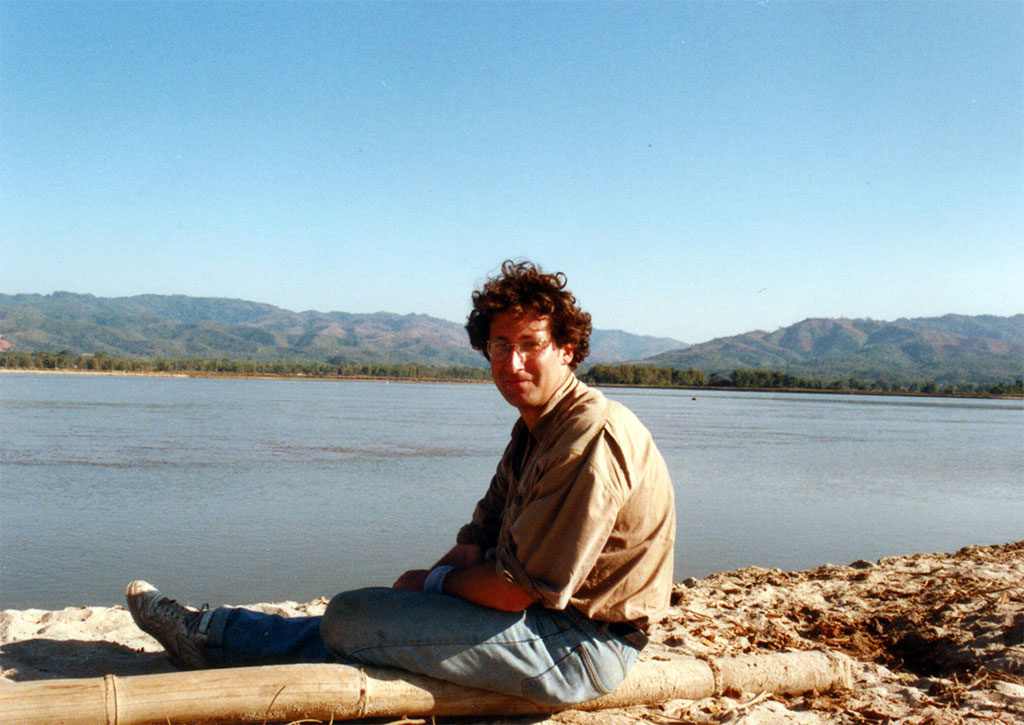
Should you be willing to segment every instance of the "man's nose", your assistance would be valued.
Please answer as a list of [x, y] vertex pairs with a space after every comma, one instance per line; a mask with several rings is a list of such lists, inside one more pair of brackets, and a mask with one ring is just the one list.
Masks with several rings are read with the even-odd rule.
[[512, 348], [505, 363], [513, 372], [521, 369], [524, 367], [525, 358], [525, 354], [516, 348]]

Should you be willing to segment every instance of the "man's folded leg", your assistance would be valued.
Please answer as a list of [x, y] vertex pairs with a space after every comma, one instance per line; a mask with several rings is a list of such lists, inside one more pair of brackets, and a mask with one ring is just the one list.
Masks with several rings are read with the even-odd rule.
[[377, 588], [344, 592], [333, 598], [324, 617], [285, 617], [229, 607], [198, 611], [168, 598], [146, 582], [136, 581], [128, 585], [128, 607], [138, 625], [161, 642], [177, 665], [189, 668], [283, 664], [344, 662], [402, 669], [468, 686], [516, 695], [547, 704], [567, 704], [595, 698], [613, 690], [624, 678], [640, 651], [609, 631], [606, 624], [591, 621], [575, 610], [555, 611], [535, 604], [520, 612], [508, 612], [479, 606], [456, 597], [424, 592]]
[[607, 625], [591, 621], [575, 610], [555, 611], [536, 604], [518, 613], [487, 608], [448, 595], [381, 588], [370, 588], [341, 593], [332, 599], [321, 623], [321, 638], [338, 659], [406, 670], [469, 686], [521, 696], [547, 704], [566, 704], [596, 698], [616, 688], [637, 658], [638, 650], [607, 630]]

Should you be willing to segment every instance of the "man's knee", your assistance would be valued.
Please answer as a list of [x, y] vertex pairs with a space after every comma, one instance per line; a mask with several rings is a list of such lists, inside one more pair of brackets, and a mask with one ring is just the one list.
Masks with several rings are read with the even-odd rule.
[[379, 618], [382, 606], [382, 593], [390, 593], [390, 589], [370, 588], [342, 592], [333, 597], [329, 603], [320, 625], [321, 637], [332, 651], [340, 655], [349, 656], [355, 643], [361, 643], [364, 647], [368, 638], [373, 638], [373, 631], [376, 627], [375, 620]]

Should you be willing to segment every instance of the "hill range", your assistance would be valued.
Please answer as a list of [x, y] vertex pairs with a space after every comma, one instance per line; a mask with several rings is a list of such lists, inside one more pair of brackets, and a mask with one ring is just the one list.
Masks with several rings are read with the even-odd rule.
[[[49, 294], [0, 295], [0, 349], [30, 352], [65, 350], [77, 354], [103, 353], [115, 357], [156, 358], [224, 358], [242, 360], [302, 360], [338, 363], [406, 363], [485, 367], [484, 358], [470, 348], [462, 324], [423, 315], [386, 313], [293, 312], [270, 305], [241, 300], [152, 295], [111, 298], [65, 292]], [[1024, 313], [1009, 317], [950, 315], [879, 322], [871, 319], [809, 319], [771, 332], [755, 331], [692, 345], [673, 339], [635, 335], [617, 330], [594, 330], [587, 364], [629, 362], [727, 375], [737, 369], [775, 370], [804, 378], [878, 380], [932, 380], [944, 383], [1006, 383], [1024, 377]]]
[[867, 382], [885, 379], [892, 382], [929, 380], [947, 384], [986, 384], [1015, 381], [1024, 377], [1024, 313], [1009, 317], [948, 315], [942, 317], [902, 319], [889, 322], [866, 319], [808, 319], [772, 332], [756, 331], [690, 346], [685, 349], [656, 354], [644, 361], [653, 365], [683, 369], [698, 369], [723, 375], [737, 369], [776, 370], [802, 378], [827, 380], [855, 378]]
[[[273, 361], [282, 360], [329, 361], [333, 363], [409, 363], [422, 365], [487, 367], [484, 358], [470, 347], [464, 325], [424, 315], [387, 313], [293, 312], [270, 305], [234, 299], [149, 295], [109, 298], [63, 292], [46, 295], [0, 295], [0, 348], [26, 352], [56, 352], [64, 350], [78, 354], [103, 353], [113, 357], [158, 358], [218, 358]], [[614, 330], [594, 330], [591, 341], [594, 361], [611, 362], [640, 359], [665, 351], [685, 347], [685, 343], [672, 339], [636, 335]]]

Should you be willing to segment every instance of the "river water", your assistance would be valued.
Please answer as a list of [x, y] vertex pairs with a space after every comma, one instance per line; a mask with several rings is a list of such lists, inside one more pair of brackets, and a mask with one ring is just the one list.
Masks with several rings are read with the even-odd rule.
[[[142, 577], [191, 602], [230, 603], [310, 599], [348, 588], [389, 583], [406, 568], [427, 567], [444, 552], [484, 491], [517, 415], [489, 385], [305, 380], [204, 379], [46, 374], [2, 374], [0, 383], [0, 609], [118, 604], [127, 581]], [[923, 551], [952, 551], [969, 544], [993, 544], [1024, 538], [1024, 405], [1022, 401], [630, 389], [614, 387], [603, 392], [629, 406], [650, 428], [669, 465], [676, 490], [678, 521], [675, 580], [752, 565], [796, 569]]]

